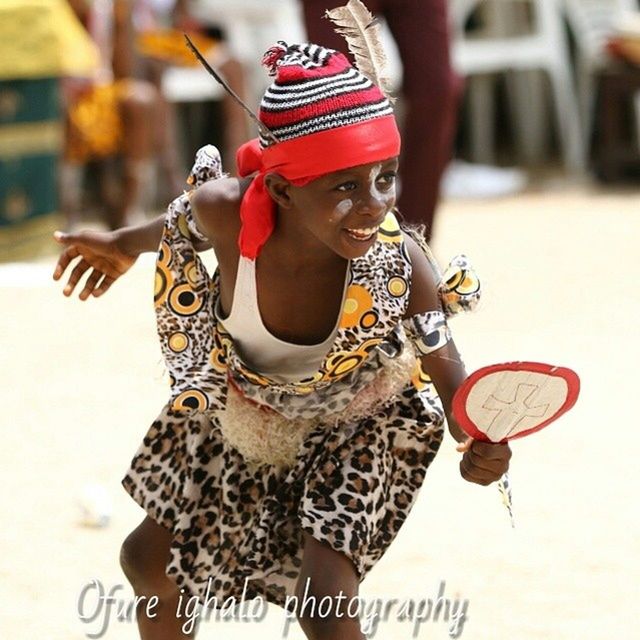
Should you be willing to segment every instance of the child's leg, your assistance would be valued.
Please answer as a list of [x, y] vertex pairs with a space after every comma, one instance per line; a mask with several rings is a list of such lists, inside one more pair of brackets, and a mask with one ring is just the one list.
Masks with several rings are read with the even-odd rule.
[[[304, 537], [305, 543], [301, 571], [296, 588], [298, 603], [297, 615], [299, 622], [309, 640], [364, 640], [366, 636], [361, 632], [358, 617], [348, 617], [348, 603], [358, 595], [359, 581], [356, 571], [350, 559], [305, 532]], [[328, 596], [334, 600], [329, 615], [323, 616], [317, 614], [327, 612], [318, 604]], [[315, 598], [315, 611], [311, 611], [312, 598]], [[303, 608], [305, 601], [305, 590], [307, 606]], [[336, 613], [343, 616], [337, 618]], [[351, 610], [355, 613], [355, 607]]]
[[153, 519], [147, 516], [143, 521], [125, 540], [121, 549], [120, 560], [122, 568], [136, 595], [150, 598], [155, 595], [160, 599], [158, 605], [151, 610], [158, 615], [153, 618], [148, 618], [145, 613], [145, 601], [137, 608], [137, 619], [141, 640], [183, 640], [187, 638], [193, 638], [195, 634], [184, 635], [180, 628], [185, 620], [176, 617], [179, 589], [165, 574], [165, 568], [169, 560], [169, 553], [172, 536], [170, 532], [156, 523]]

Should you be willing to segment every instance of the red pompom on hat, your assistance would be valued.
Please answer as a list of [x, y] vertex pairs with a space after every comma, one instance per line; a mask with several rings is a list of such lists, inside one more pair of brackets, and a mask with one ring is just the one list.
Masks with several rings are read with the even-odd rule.
[[276, 172], [297, 184], [303, 184], [324, 174], [397, 156], [400, 150], [400, 138], [390, 102], [374, 83], [350, 64], [342, 53], [313, 44], [288, 44], [279, 42], [264, 54], [263, 63], [276, 78], [266, 91], [260, 105], [259, 120], [271, 131], [277, 142], [263, 136], [244, 145], [238, 151], [238, 166], [241, 177], [259, 172], [244, 195], [240, 211], [242, 224], [239, 240], [241, 255], [254, 260], [274, 228], [276, 208], [264, 185], [264, 175], [269, 172]]

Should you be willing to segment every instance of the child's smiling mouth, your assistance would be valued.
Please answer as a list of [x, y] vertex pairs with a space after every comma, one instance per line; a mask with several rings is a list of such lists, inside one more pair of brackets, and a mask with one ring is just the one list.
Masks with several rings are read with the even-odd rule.
[[380, 225], [376, 225], [376, 226], [364, 228], [344, 228], [345, 232], [352, 238], [358, 241], [365, 242], [371, 240], [377, 234]]

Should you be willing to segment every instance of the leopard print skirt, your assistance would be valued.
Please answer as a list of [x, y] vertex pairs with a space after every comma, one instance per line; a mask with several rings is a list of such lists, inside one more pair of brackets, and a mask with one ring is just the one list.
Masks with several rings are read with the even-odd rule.
[[438, 450], [443, 436], [443, 414], [437, 402], [430, 403], [410, 383], [393, 401], [357, 423], [320, 424], [308, 432], [291, 467], [249, 464], [238, 451], [226, 441], [216, 417], [202, 413], [183, 414], [167, 404], [149, 429], [122, 482], [129, 495], [158, 523], [173, 532], [170, 561], [165, 572], [185, 592], [203, 599], [206, 590], [221, 601], [229, 597], [241, 598], [245, 587], [245, 599], [258, 596], [283, 607], [287, 595], [293, 594], [301, 565], [305, 531], [351, 559], [361, 581], [389, 547], [412, 508], [428, 468]]

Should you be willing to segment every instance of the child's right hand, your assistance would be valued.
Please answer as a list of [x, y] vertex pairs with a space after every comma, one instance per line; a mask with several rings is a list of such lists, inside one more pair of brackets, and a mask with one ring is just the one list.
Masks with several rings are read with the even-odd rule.
[[93, 268], [79, 296], [80, 300], [85, 300], [91, 295], [98, 297], [108, 290], [115, 280], [125, 273], [135, 263], [136, 257], [125, 253], [120, 246], [120, 236], [117, 231], [109, 232], [102, 232], [82, 231], [75, 233], [64, 233], [56, 230], [54, 237], [57, 242], [66, 246], [59, 258], [53, 274], [54, 280], [59, 280], [67, 268], [74, 259], [80, 258], [71, 272], [63, 292], [66, 297], [71, 296], [80, 279], [89, 269]]

